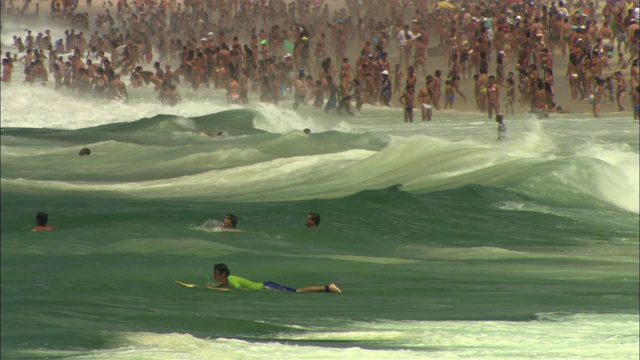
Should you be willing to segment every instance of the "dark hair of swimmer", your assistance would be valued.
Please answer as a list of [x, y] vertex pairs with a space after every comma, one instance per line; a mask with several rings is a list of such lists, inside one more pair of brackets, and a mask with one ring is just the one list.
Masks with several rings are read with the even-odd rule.
[[309, 213], [309, 216], [311, 220], [315, 223], [315, 226], [319, 226], [320, 222], [320, 214], [316, 213]]
[[46, 226], [48, 221], [48, 217], [47, 213], [43, 212], [39, 212], [36, 217], [36, 225], [39, 226]]
[[311, 134], [311, 130], [307, 128], [306, 128], [302, 131], [306, 134]]
[[217, 270], [218, 273], [228, 276], [230, 275], [230, 272], [228, 268], [225, 264], [218, 264], [214, 265], [214, 274]]
[[84, 148], [80, 150], [79, 153], [80, 156], [90, 155], [91, 153], [90, 149], [88, 148]]

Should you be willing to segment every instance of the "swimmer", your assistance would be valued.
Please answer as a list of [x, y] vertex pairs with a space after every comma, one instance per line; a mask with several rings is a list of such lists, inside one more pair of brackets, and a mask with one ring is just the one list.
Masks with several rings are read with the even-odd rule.
[[236, 227], [238, 220], [236, 216], [232, 214], [227, 214], [225, 217], [221, 226], [221, 228], [226, 229], [232, 230], [236, 229]]
[[214, 278], [219, 284], [212, 288], [218, 290], [264, 290], [303, 293], [310, 292], [342, 293], [341, 291], [334, 283], [324, 286], [309, 286], [296, 289], [284, 286], [271, 281], [261, 283], [257, 283], [235, 275], [231, 275], [228, 267], [224, 264], [215, 264], [213, 271]]
[[309, 213], [307, 217], [306, 218], [306, 226], [309, 228], [316, 228], [319, 226], [320, 222], [320, 214], [316, 213]]
[[48, 220], [48, 216], [47, 213], [43, 212], [39, 212], [36, 217], [36, 227], [32, 228], [31, 231], [45, 231], [54, 230], [55, 228], [47, 225]]
[[86, 156], [91, 154], [91, 152], [89, 148], [84, 148], [80, 150], [79, 153], [80, 156]]
[[208, 136], [212, 138], [219, 137], [223, 136], [224, 132], [222, 131], [215, 132], [211, 131], [201, 130], [199, 133], [199, 134]]

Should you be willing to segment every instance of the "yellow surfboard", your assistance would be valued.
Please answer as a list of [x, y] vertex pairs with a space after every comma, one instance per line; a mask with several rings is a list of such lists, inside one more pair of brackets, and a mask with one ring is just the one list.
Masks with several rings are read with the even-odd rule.
[[218, 288], [217, 286], [213, 285], [200, 285], [182, 282], [177, 280], [174, 280], [177, 284], [183, 287], [190, 288], [197, 288], [195, 287], [201, 288], [205, 288], [217, 290], [228, 290], [230, 289], [222, 288]]
[[179, 285], [183, 287], [192, 288], [197, 286], [198, 285], [186, 283], [176, 280], [174, 281]]

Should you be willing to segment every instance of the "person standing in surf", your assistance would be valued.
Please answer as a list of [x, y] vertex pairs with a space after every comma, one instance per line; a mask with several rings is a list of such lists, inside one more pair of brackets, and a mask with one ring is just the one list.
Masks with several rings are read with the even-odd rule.
[[496, 83], [495, 76], [491, 75], [488, 80], [488, 85], [486, 91], [486, 106], [488, 114], [489, 119], [493, 117], [494, 111], [497, 115], [500, 111], [499, 96], [499, 89]]
[[400, 103], [404, 106], [404, 122], [413, 122], [414, 95], [414, 88], [410, 85], [406, 85], [406, 89], [399, 99]]
[[418, 100], [420, 107], [422, 117], [422, 121], [431, 121], [432, 116], [433, 98], [433, 91], [431, 85], [432, 80], [432, 76], [428, 75], [426, 78], [426, 84], [420, 91], [418, 95]]
[[506, 126], [504, 123], [504, 116], [501, 114], [496, 114], [496, 119], [495, 119], [498, 124], [497, 132], [498, 134], [498, 139], [499, 141], [504, 140], [506, 139], [506, 135], [507, 131]]

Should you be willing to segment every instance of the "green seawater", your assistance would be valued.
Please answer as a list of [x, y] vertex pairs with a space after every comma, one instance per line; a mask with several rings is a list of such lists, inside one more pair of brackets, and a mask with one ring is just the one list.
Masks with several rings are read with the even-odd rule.
[[[494, 123], [471, 124], [465, 113], [412, 131], [391, 122], [398, 114], [382, 112], [350, 121], [348, 129], [313, 132], [309, 137], [296, 130], [280, 133], [269, 130], [278, 120], [257, 110], [230, 110], [193, 118], [166, 115], [78, 129], [2, 128], [1, 237], [1, 358], [181, 359], [186, 358], [422, 358], [632, 358], [638, 356], [638, 127], [626, 119], [612, 118], [609, 124], [572, 119], [546, 124], [523, 116], [510, 124], [510, 142], [496, 143]], [[337, 283], [343, 294], [296, 294], [262, 291], [216, 291], [202, 287], [213, 281], [212, 268], [215, 263], [227, 263], [232, 273], [257, 281], [273, 281], [292, 287]], [[31, 232], [37, 211], [46, 211], [56, 231]], [[219, 224], [228, 212], [239, 216], [238, 231], [220, 231]], [[306, 229], [304, 219], [310, 211], [322, 215], [318, 229]], [[198, 135], [199, 130], [219, 131], [226, 131], [221, 139]], [[175, 285], [174, 279], [202, 286], [189, 289]], [[93, 153], [80, 158], [76, 152], [87, 145]], [[587, 128], [591, 134], [578, 137]]]

